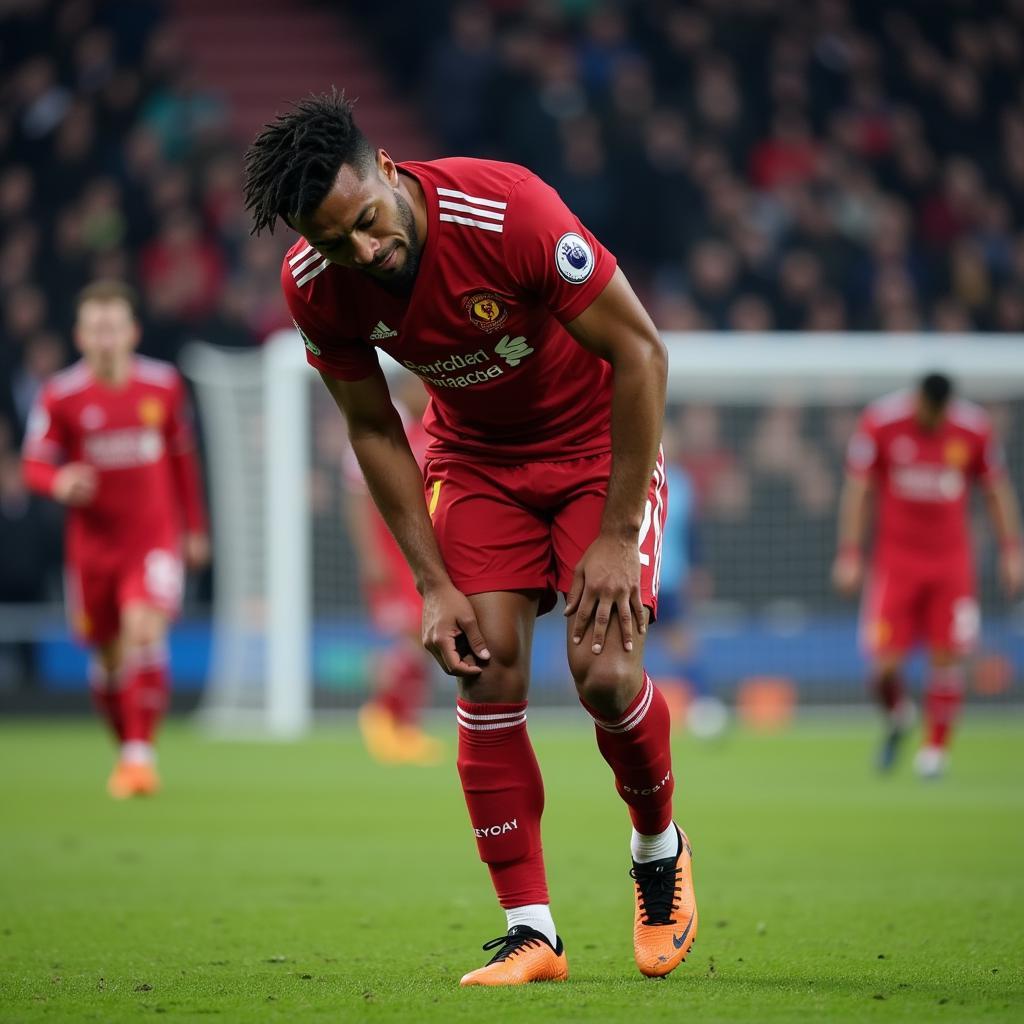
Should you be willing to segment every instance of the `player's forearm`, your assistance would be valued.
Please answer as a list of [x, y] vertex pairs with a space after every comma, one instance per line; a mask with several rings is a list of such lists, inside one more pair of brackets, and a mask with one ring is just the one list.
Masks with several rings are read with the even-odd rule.
[[53, 497], [54, 483], [59, 467], [40, 460], [25, 458], [22, 464], [25, 483], [29, 490], [47, 497]]
[[350, 440], [371, 496], [385, 522], [399, 545], [412, 571], [420, 592], [449, 583], [449, 578], [439, 551], [424, 499], [422, 474], [400, 425], [395, 434], [377, 433], [351, 434]]
[[1009, 481], [1004, 478], [995, 482], [986, 492], [988, 511], [1000, 547], [1020, 546], [1022, 537], [1021, 517], [1019, 504]]
[[170, 463], [179, 502], [186, 528], [190, 533], [205, 534], [208, 529], [203, 488], [197, 459], [194, 452], [190, 450], [170, 456]]
[[639, 347], [628, 360], [619, 360], [613, 363], [612, 430], [612, 464], [607, 498], [602, 518], [601, 531], [608, 534], [633, 536], [639, 533], [663, 427], [667, 373], [667, 354], [659, 339]]
[[839, 552], [861, 552], [867, 531], [869, 487], [865, 481], [856, 477], [848, 476], [843, 486], [840, 499], [837, 538]]

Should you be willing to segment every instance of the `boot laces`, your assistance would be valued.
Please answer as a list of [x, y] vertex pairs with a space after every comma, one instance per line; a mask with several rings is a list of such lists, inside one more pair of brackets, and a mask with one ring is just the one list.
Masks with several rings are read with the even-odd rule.
[[506, 934], [497, 937], [485, 943], [481, 948], [486, 951], [496, 950], [487, 966], [504, 961], [518, 954], [526, 949], [538, 946], [545, 941], [541, 935], [527, 926], [515, 926]]
[[644, 864], [634, 864], [629, 875], [635, 880], [638, 892], [640, 906], [644, 916], [641, 921], [645, 925], [668, 925], [677, 923], [673, 915], [679, 907], [681, 868], [676, 857]]

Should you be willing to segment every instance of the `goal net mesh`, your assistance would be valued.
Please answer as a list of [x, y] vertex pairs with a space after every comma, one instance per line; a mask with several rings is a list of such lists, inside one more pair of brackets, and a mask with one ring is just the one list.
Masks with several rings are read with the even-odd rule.
[[[761, 350], [736, 348], [734, 366], [708, 346], [730, 344], [718, 338], [673, 344], [665, 454], [682, 469], [695, 496], [693, 570], [685, 587], [693, 650], [681, 658], [655, 625], [649, 636], [648, 666], [655, 677], [683, 680], [729, 701], [751, 681], [782, 681], [804, 702], [862, 701], [866, 668], [857, 638], [858, 603], [835, 595], [829, 579], [846, 442], [866, 401], [915, 378], [905, 375], [906, 357], [884, 372], [866, 369], [861, 378], [803, 363], [790, 338], [775, 368], [766, 337]], [[365, 699], [373, 654], [386, 642], [374, 634], [362, 603], [355, 556], [345, 530], [344, 423], [318, 378], [304, 366], [300, 340], [291, 336], [274, 343], [292, 352], [270, 371], [264, 353], [228, 354], [197, 345], [189, 354], [185, 369], [195, 383], [209, 460], [215, 543], [214, 655], [204, 704], [207, 716], [224, 726], [266, 725], [269, 701], [268, 650], [282, 628], [299, 633], [294, 682], [281, 681], [282, 699], [311, 709], [354, 706]], [[999, 590], [993, 534], [977, 496], [972, 506], [983, 628], [970, 673], [972, 696], [989, 701], [1012, 700], [1016, 676], [1024, 663], [1024, 615]], [[987, 407], [1005, 444], [1010, 476], [1019, 494], [1024, 484], [1024, 374], [964, 370], [971, 355], [961, 348], [952, 368], [964, 394]], [[566, 668], [564, 620], [556, 611], [537, 622], [530, 701], [557, 704], [575, 700]], [[268, 505], [288, 482], [276, 482], [268, 451], [283, 433], [302, 437], [301, 474], [288, 521], [270, 522]], [[295, 596], [270, 591], [268, 564], [280, 544], [282, 565], [299, 562]], [[266, 406], [274, 388], [288, 385], [297, 397], [287, 422], [270, 422]], [[269, 610], [275, 599], [299, 613], [282, 627]], [[434, 698], [450, 703], [452, 682], [439, 675]], [[747, 351], [766, 364], [762, 370], [743, 357]], [[944, 360], [936, 357], [921, 369], [941, 368]], [[885, 354], [884, 339], [871, 350]]]

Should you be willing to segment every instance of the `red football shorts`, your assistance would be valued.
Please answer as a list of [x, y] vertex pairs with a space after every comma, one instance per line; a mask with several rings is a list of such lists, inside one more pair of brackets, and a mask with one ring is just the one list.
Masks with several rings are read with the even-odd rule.
[[973, 648], [979, 635], [980, 615], [974, 587], [973, 572], [969, 564], [945, 566], [891, 566], [877, 562], [872, 569], [865, 589], [861, 615], [861, 638], [864, 649], [875, 656], [906, 651], [918, 643], [925, 643], [929, 649], [964, 654]]
[[[572, 583], [574, 570], [588, 546], [597, 538], [606, 497], [612, 454], [604, 454], [571, 460], [510, 465], [487, 464], [446, 456], [428, 460], [425, 476], [427, 502], [444, 562], [455, 586], [467, 594], [515, 590], [542, 590], [541, 613], [551, 609], [559, 592], [567, 593]], [[663, 530], [668, 498], [663, 456], [660, 450], [649, 488], [639, 540], [642, 600], [656, 614]]]
[[121, 611], [128, 605], [138, 603], [155, 607], [173, 619], [180, 611], [184, 582], [183, 566], [179, 553], [163, 548], [155, 548], [139, 553], [127, 553], [116, 561], [68, 563], [65, 570], [65, 593], [68, 616], [73, 632], [84, 642], [94, 646], [108, 643], [119, 637]]

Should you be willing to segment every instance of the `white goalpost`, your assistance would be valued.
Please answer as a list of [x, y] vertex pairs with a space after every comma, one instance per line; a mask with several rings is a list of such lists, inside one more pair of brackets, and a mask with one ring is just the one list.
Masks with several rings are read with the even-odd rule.
[[[731, 677], [751, 672], [742, 652], [755, 649], [770, 673], [806, 678], [810, 698], [848, 691], [853, 653], [844, 654], [844, 668], [829, 668], [827, 653], [848, 631], [851, 611], [830, 606], [820, 564], [830, 546], [843, 433], [864, 403], [934, 370], [948, 373], [966, 398], [994, 404], [1010, 451], [1011, 472], [1020, 483], [1024, 458], [1017, 436], [1024, 425], [1024, 338], [991, 335], [669, 334], [669, 399], [683, 448], [694, 442], [695, 481], [711, 488], [706, 507], [710, 568], [718, 590], [707, 629], [710, 675], [727, 691]], [[209, 468], [215, 551], [212, 659], [200, 714], [218, 732], [295, 737], [309, 729], [316, 706], [351, 706], [361, 694], [364, 651], [373, 644], [361, 615], [356, 575], [339, 510], [344, 426], [315, 373], [307, 366], [298, 333], [285, 330], [257, 351], [231, 352], [196, 343], [186, 351], [182, 369], [195, 385]], [[1006, 656], [1017, 668], [1019, 622], [1007, 616]], [[805, 481], [786, 444], [796, 445], [817, 468]], [[713, 453], [695, 443], [708, 444], [709, 423], [716, 424]], [[809, 630], [805, 644], [794, 621]]]

